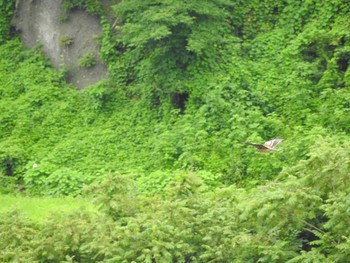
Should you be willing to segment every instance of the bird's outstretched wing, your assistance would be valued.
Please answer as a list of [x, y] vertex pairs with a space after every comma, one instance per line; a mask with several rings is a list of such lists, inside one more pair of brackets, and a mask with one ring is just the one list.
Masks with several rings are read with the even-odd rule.
[[242, 142], [242, 144], [250, 145], [255, 147], [259, 152], [263, 152], [274, 151], [272, 150], [278, 151], [278, 150], [274, 148], [274, 147], [282, 141], [284, 140], [280, 138], [275, 138], [262, 144], [247, 142]]
[[273, 149], [278, 144], [282, 141], [284, 140], [280, 138], [276, 138], [274, 139], [273, 139], [264, 143], [264, 146], [269, 147], [267, 148]]

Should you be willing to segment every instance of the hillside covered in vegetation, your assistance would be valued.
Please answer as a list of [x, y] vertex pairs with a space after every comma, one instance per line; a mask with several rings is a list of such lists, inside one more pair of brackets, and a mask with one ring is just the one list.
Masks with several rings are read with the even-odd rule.
[[[31, 219], [19, 211], [2, 211], [0, 215], [0, 262], [347, 262], [350, 257], [350, 231], [348, 203], [350, 199], [350, 55], [350, 4], [344, 0], [315, 1], [311, 0], [269, 0], [255, 1], [233, 0], [132, 0], [114, 1], [108, 10], [95, 0], [65, 0], [63, 6], [64, 10], [82, 9], [100, 18], [103, 34], [98, 40], [101, 47], [101, 57], [108, 67], [109, 78], [85, 89], [79, 90], [66, 83], [66, 70], [56, 71], [42, 53], [41, 48], [26, 49], [9, 26], [16, 5], [14, 0], [3, 0], [0, 7], [0, 194], [42, 198], [67, 196], [87, 199], [96, 204], [96, 209], [53, 213], [39, 221]], [[284, 138], [276, 151], [261, 154], [241, 141], [263, 142], [276, 137]]]

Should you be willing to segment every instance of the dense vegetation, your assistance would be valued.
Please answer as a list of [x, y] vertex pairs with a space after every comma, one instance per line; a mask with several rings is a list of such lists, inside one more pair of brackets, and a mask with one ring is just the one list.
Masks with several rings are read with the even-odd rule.
[[[10, 23], [15, 1], [5, 0], [0, 5], [0, 193], [33, 196], [83, 196], [96, 202], [99, 212], [89, 210], [56, 213], [38, 222], [30, 220], [18, 211], [3, 212], [0, 216], [0, 262], [346, 262], [350, 256], [349, 210], [350, 190], [350, 72], [348, 68], [350, 56], [350, 5], [344, 0], [317, 1], [307, 0], [243, 1], [239, 0], [185, 1], [150, 0], [125, 0], [113, 6], [113, 12], [103, 10], [98, 1], [86, 0], [65, 1], [64, 7], [67, 12], [73, 8], [81, 8], [100, 16], [103, 29], [101, 41], [101, 56], [109, 67], [110, 78], [83, 90], [77, 90], [64, 81], [65, 71], [55, 72], [38, 48], [29, 50], [24, 48], [16, 36], [10, 36]], [[286, 140], [279, 145], [280, 151], [262, 154], [238, 142], [247, 141], [263, 142], [274, 137], [281, 137]], [[109, 22], [111, 18], [119, 22], [112, 27]]]

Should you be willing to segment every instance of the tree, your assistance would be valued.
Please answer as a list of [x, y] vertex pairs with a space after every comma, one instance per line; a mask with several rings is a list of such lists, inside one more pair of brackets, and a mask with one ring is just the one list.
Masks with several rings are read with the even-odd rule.
[[122, 22], [118, 39], [119, 45], [125, 53], [129, 63], [134, 64], [134, 76], [130, 77], [128, 82], [135, 80], [146, 80], [146, 82], [158, 85], [163, 92], [171, 92], [177, 89], [175, 82], [182, 79], [183, 74], [188, 67], [196, 58], [207, 59], [214, 63], [217, 50], [225, 41], [225, 34], [230, 30], [228, 18], [230, 14], [229, 10], [231, 5], [231, 1], [225, 0], [204, 1], [200, 0], [193, 0], [189, 1], [183, 0], [179, 1], [159, 0], [127, 0], [120, 3], [114, 7], [115, 12]]

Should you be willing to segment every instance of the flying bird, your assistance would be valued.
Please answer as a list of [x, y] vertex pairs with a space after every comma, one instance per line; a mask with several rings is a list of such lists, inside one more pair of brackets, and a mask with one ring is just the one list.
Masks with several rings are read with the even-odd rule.
[[273, 151], [277, 151], [279, 150], [274, 147], [282, 141], [284, 140], [280, 138], [276, 138], [271, 140], [270, 140], [266, 142], [263, 144], [254, 143], [248, 142], [242, 142], [242, 144], [250, 145], [255, 147], [256, 148], [258, 152], [266, 152]]

